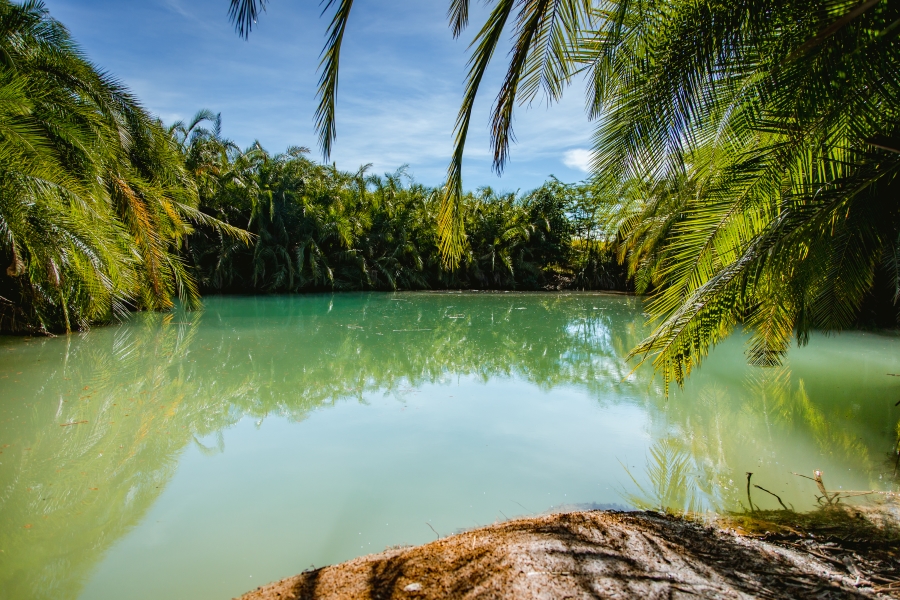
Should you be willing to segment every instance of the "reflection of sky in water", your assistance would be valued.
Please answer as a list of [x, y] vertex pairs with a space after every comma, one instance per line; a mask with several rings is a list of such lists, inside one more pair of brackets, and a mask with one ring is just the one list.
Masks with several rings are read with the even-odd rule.
[[[733, 510], [745, 503], [746, 473], [799, 509], [814, 505], [814, 485], [790, 474], [821, 469], [834, 489], [886, 488], [891, 485], [898, 395], [899, 339], [862, 333], [821, 339], [791, 354], [789, 368], [761, 370], [745, 366], [740, 338], [729, 339], [686, 384], [666, 399], [647, 368], [633, 373], [623, 358], [646, 331], [636, 298], [587, 294], [353, 294], [328, 296], [210, 299], [204, 313], [136, 316], [130, 324], [63, 339], [0, 339], [0, 588], [15, 598], [229, 597], [278, 577], [403, 543], [419, 543], [469, 527], [561, 506], [641, 506]], [[776, 501], [760, 492], [752, 500], [763, 508], [776, 508]]]
[[[194, 447], [185, 451], [178, 471], [136, 530], [127, 536], [101, 564], [82, 594], [86, 598], [103, 598], [137, 580], [147, 582], [147, 597], [168, 596], [169, 584], [153, 581], [156, 572], [174, 573], [185, 570], [200, 581], [182, 581], [184, 597], [205, 597], [211, 579], [227, 579], [232, 588], [222, 588], [221, 597], [236, 589], [320, 565], [383, 549], [396, 543], [421, 543], [436, 539], [429, 525], [442, 535], [561, 504], [591, 501], [623, 504], [615, 483], [605, 478], [606, 465], [575, 460], [600, 452], [641, 458], [645, 442], [643, 414], [636, 407], [622, 406], [600, 414], [583, 395], [566, 393], [561, 403], [583, 414], [596, 413], [577, 422], [523, 386], [512, 384], [504, 394], [465, 377], [459, 384], [432, 390], [428, 384], [401, 406], [391, 397], [367, 396], [365, 410], [347, 402], [314, 414], [301, 427], [281, 419], [265, 420], [257, 429], [256, 420], [244, 419], [224, 434], [225, 453], [209, 459]], [[576, 441], [556, 450], [549, 447], [556, 437], [535, 431], [538, 423], [548, 429], [565, 431]], [[483, 422], [477, 429], [469, 426], [474, 413]], [[533, 443], [523, 447], [515, 443], [524, 437]]]
[[[578, 364], [588, 362], [598, 371], [617, 372], [622, 368], [622, 357], [616, 354], [615, 349], [612, 344], [612, 338], [608, 321], [601, 316], [593, 318], [574, 319], [566, 328], [567, 335], [572, 339], [578, 340], [584, 344], [577, 349], [565, 350], [560, 358], [566, 362]], [[598, 311], [598, 307], [592, 307], [593, 311]]]

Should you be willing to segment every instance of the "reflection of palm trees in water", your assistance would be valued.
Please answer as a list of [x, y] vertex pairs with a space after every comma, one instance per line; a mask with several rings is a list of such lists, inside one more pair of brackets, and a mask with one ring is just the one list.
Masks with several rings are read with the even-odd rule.
[[402, 400], [407, 390], [467, 377], [482, 381], [513, 376], [549, 391], [559, 386], [580, 386], [602, 403], [629, 402], [645, 406], [659, 440], [649, 455], [649, 482], [637, 504], [681, 510], [736, 507], [742, 496], [739, 457], [772, 450], [766, 446], [790, 432], [809, 437], [839, 458], [863, 459], [870, 469], [873, 451], [852, 433], [871, 421], [868, 415], [844, 417], [838, 404], [825, 405], [786, 371], [767, 370], [762, 380], [731, 388], [699, 371], [686, 392], [666, 400], [649, 371], [640, 370], [632, 376], [623, 356], [645, 333], [636, 299], [617, 296], [484, 294], [463, 297], [452, 294], [273, 297], [209, 300], [206, 313], [137, 315], [129, 326], [97, 330], [76, 338], [40, 341], [40, 364], [57, 365], [41, 372], [30, 404], [16, 404], [23, 418], [0, 423], [0, 441], [11, 444], [1, 462], [15, 467], [0, 471], [0, 587], [15, 597], [75, 597], [81, 582], [105, 550], [140, 520], [174, 473], [178, 455], [191, 444], [204, 454], [223, 450], [222, 431], [246, 416], [258, 420], [274, 415], [294, 421], [303, 420], [314, 409], [348, 399], [363, 401], [368, 393], [392, 393]]
[[61, 365], [49, 371], [46, 384], [36, 392], [28, 427], [3, 425], [0, 432], [19, 459], [13, 468], [0, 472], [4, 492], [0, 499], [0, 547], [5, 551], [0, 566], [0, 587], [13, 598], [77, 597], [81, 582], [103, 552], [142, 517], [174, 473], [178, 453], [194, 436], [216, 431], [234, 422], [237, 416], [216, 406], [246, 392], [248, 387], [219, 387], [214, 378], [201, 378], [184, 365], [198, 327], [166, 324], [171, 318], [153, 314], [137, 316], [145, 325], [114, 330], [100, 330], [70, 340], [45, 340], [41, 361]]
[[657, 441], [650, 447], [646, 471], [649, 484], [642, 485], [626, 465], [622, 465], [638, 490], [638, 494], [626, 494], [626, 498], [631, 505], [644, 510], [655, 510], [679, 513], [688, 512], [698, 512], [705, 508], [698, 486], [698, 479], [693, 458], [680, 439], [669, 437]]
[[[812, 472], [829, 464], [836, 478], [830, 482], [837, 487], [851, 464], [854, 473], [868, 475], [868, 488], [876, 489], [889, 485], [889, 480], [879, 479], [886, 465], [872, 457], [885, 455], [880, 441], [890, 442], [877, 428], [884, 423], [869, 415], [848, 411], [846, 404], [836, 397], [813, 399], [804, 380], [786, 367], [770, 368], [749, 368], [743, 385], [730, 387], [717, 381], [708, 382], [702, 373], [697, 374], [694, 388], [679, 398], [671, 398], [658, 414], [658, 427], [666, 433], [652, 445], [646, 460], [646, 483], [640, 483], [634, 473], [628, 472], [639, 492], [625, 495], [636, 507], [676, 512], [711, 510], [722, 512], [749, 509], [746, 491], [746, 473], [758, 470], [753, 461], [759, 456], [759, 464], [770, 464], [753, 478], [753, 484], [776, 487], [786, 480], [790, 490], [783, 496], [798, 506], [814, 507], [817, 492], [813, 486], [795, 478], [793, 471]], [[811, 452], [793, 454], [789, 451], [798, 447], [784, 442], [792, 438], [814, 446], [816, 458], [809, 459]], [[753, 502], [780, 506], [778, 500], [763, 491], [754, 493]], [[813, 462], [803, 467], [800, 460]]]
[[[2, 461], [15, 467], [0, 471], [0, 588], [15, 598], [77, 597], [81, 584], [104, 552], [142, 518], [174, 473], [178, 456], [187, 445], [195, 445], [203, 454], [220, 452], [224, 447], [222, 431], [245, 416], [260, 419], [272, 414], [299, 421], [317, 407], [379, 391], [394, 392], [469, 375], [481, 380], [514, 375], [547, 389], [563, 384], [582, 385], [612, 397], [628, 371], [621, 359], [623, 349], [636, 341], [637, 335], [623, 340], [618, 321], [585, 305], [584, 296], [508, 296], [449, 308], [447, 295], [418, 295], [415, 303], [393, 302], [383, 295], [356, 296], [348, 309], [328, 313], [326, 297], [249, 299], [211, 302], [206, 313], [140, 314], [126, 327], [101, 329], [77, 337], [31, 342], [42, 346], [36, 364], [54, 365], [38, 376], [47, 382], [35, 391], [32, 408], [19, 407], [29, 426], [11, 419], [0, 425], [3, 443], [9, 443]], [[249, 326], [235, 327], [235, 317], [250, 320]], [[623, 314], [636, 318], [623, 304]], [[466, 318], [450, 319], [462, 311]]]

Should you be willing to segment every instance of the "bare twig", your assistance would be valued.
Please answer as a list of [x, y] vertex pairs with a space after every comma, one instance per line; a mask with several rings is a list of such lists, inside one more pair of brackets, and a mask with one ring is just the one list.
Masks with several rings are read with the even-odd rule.
[[[798, 473], [792, 472], [793, 475], [808, 479], [816, 483], [822, 495], [819, 500], [825, 499], [829, 505], [835, 504], [842, 499], [857, 497], [876, 494], [893, 497], [898, 495], [897, 492], [877, 490], [866, 490], [862, 491], [852, 490], [829, 493], [824, 486], [821, 471], [815, 471], [815, 478]], [[898, 451], [898, 460], [900, 460], [900, 451]]]
[[818, 470], [814, 471], [815, 478], [813, 479], [816, 483], [819, 490], [822, 494], [828, 504], [830, 505], [834, 504], [836, 500], [839, 502], [840, 491], [833, 494], [829, 494], [824, 485], [822, 477], [822, 472]]
[[430, 523], [426, 522], [426, 525], [435, 533], [439, 540], [441, 537], [441, 535], [434, 529]]
[[77, 421], [61, 424], [60, 425], [61, 427], [65, 427], [75, 425], [81, 424], [88, 423], [87, 419], [82, 421]]
[[893, 492], [880, 491], [874, 490], [870, 490], [866, 491], [843, 491], [835, 492], [832, 497], [840, 496], [842, 498], [846, 498], [862, 496], [874, 494], [882, 494], [893, 495]]
[[752, 502], [751, 495], [751, 480], [753, 473], [751, 472], [747, 472], [747, 490], [748, 504], [749, 502], [751, 512], [755, 512], [755, 508]]
[[789, 510], [780, 497], [776, 494], [758, 485], [754, 484], [754, 488], [755, 487], [775, 497], [784, 510], [789, 511]]
[[820, 503], [824, 498], [828, 505], [833, 505], [837, 502], [839, 502], [842, 494], [841, 492], [837, 492], [830, 494], [825, 487], [822, 478], [822, 472], [817, 469], [814, 473], [814, 477], [811, 477], [794, 472], [791, 474], [808, 479], [816, 483], [817, 486], [822, 495], [818, 500]]

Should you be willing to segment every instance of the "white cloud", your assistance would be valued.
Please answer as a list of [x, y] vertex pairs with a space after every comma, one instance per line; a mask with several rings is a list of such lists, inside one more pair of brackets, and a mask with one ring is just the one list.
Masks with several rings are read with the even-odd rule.
[[578, 148], [566, 151], [563, 156], [563, 162], [567, 167], [585, 172], [590, 172], [592, 158], [592, 153], [589, 149]]

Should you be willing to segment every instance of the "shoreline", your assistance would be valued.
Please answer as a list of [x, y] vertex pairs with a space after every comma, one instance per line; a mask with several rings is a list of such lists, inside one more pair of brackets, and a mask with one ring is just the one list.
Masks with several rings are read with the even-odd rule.
[[[754, 535], [735, 520], [729, 528], [715, 527], [679, 517], [650, 512], [582, 511], [515, 519], [443, 538], [420, 546], [394, 548], [335, 565], [312, 570], [260, 587], [242, 596], [239, 600], [329, 600], [365, 598], [633, 598], [641, 600], [655, 598], [900, 598], [898, 542], [893, 538], [846, 546], [827, 539], [762, 520], [756, 523], [777, 531]], [[867, 518], [852, 509], [839, 509], [842, 520]]]

